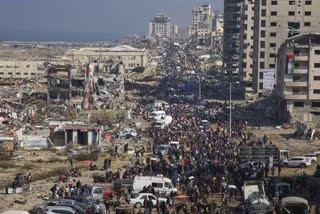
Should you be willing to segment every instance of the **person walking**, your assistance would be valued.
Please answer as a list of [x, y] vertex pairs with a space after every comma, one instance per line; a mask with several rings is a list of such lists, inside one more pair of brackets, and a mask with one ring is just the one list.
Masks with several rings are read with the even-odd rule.
[[275, 167], [273, 165], [271, 169], [272, 174], [272, 178], [274, 178], [275, 172]]
[[157, 197], [156, 201], [156, 205], [157, 213], [160, 214], [160, 201]]
[[55, 199], [56, 191], [57, 193], [58, 187], [56, 183], [50, 190], [52, 193], [52, 199]]
[[279, 163], [278, 170], [278, 177], [282, 176], [281, 175], [281, 167]]
[[69, 159], [69, 162], [72, 169], [73, 166], [73, 160], [71, 156]]
[[30, 186], [32, 180], [32, 176], [30, 172], [27, 177], [27, 185]]
[[121, 198], [121, 187], [118, 187], [117, 192], [117, 200], [118, 202]]

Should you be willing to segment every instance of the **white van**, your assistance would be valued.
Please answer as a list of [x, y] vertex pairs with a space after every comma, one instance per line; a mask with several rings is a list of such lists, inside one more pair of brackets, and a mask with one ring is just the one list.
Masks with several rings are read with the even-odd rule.
[[153, 111], [149, 117], [150, 119], [161, 120], [159, 119], [163, 119], [167, 116], [166, 115], [165, 111]]
[[90, 197], [101, 200], [102, 198], [103, 200], [103, 194], [104, 192], [102, 187], [100, 186], [92, 185], [88, 185], [89, 193]]
[[173, 187], [171, 179], [165, 177], [155, 176], [137, 176], [134, 178], [133, 185], [133, 189], [134, 193], [138, 193], [143, 190], [144, 187], [147, 187], [151, 185], [154, 189], [159, 191], [160, 194], [162, 194], [168, 195], [172, 192], [177, 192], [177, 189]]
[[176, 149], [180, 149], [180, 143], [177, 141], [171, 141], [170, 143], [169, 141], [169, 146], [172, 148]]
[[157, 109], [157, 108], [166, 109], [170, 107], [170, 105], [166, 102], [162, 100], [155, 100], [154, 102], [154, 106], [153, 107]]
[[165, 117], [164, 119], [156, 120], [155, 125], [155, 127], [159, 129], [163, 129], [172, 122], [172, 116], [165, 116]]

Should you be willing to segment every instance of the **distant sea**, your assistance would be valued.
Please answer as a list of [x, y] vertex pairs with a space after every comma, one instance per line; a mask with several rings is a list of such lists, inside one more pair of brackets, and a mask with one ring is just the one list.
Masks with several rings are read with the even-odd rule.
[[[120, 37], [125, 36], [129, 34], [134, 34], [132, 33], [110, 33], [100, 32], [102, 33], [96, 32], [0, 32], [0, 40], [5, 41], [28, 41], [41, 42], [39, 41], [46, 42], [62, 41], [69, 42], [86, 42], [109, 41], [115, 41], [120, 39]], [[139, 35], [143, 35], [143, 33], [136, 33]]]

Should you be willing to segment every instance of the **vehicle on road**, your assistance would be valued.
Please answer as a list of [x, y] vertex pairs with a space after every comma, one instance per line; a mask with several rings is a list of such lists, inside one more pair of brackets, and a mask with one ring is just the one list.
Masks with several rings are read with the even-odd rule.
[[161, 155], [166, 155], [167, 154], [169, 149], [169, 145], [163, 144], [159, 145], [158, 145], [155, 151], [157, 155], [158, 154], [161, 153]]
[[313, 163], [317, 162], [317, 158], [315, 154], [304, 154], [301, 156], [308, 157], [311, 161], [311, 163]]
[[111, 185], [104, 185], [103, 187], [102, 185], [103, 191], [103, 197], [106, 198], [113, 198], [115, 192], [113, 186]]
[[106, 208], [104, 204], [100, 202], [98, 203], [97, 199], [89, 197], [73, 197], [74, 200], [77, 201], [78, 204], [82, 209], [87, 210], [89, 208], [93, 209], [97, 212], [95, 213], [106, 214]]
[[176, 149], [180, 149], [180, 143], [177, 141], [173, 141], [169, 142], [169, 144], [170, 148]]
[[70, 207], [62, 206], [47, 206], [44, 211], [45, 214], [76, 214], [77, 212], [78, 211]]
[[245, 181], [243, 188], [244, 196], [244, 200], [250, 210], [250, 213], [269, 213], [271, 210], [271, 205], [266, 196], [265, 190], [264, 187], [264, 182], [259, 180], [255, 180], [257, 181]]
[[57, 199], [47, 202], [35, 205], [32, 210], [34, 213], [38, 214], [42, 214], [47, 207], [49, 206], [53, 207], [54, 206], [61, 206], [65, 207], [65, 206], [73, 208], [79, 212], [80, 214], [85, 212], [78, 204], [75, 200], [67, 199]]
[[[134, 195], [136, 196], [130, 199], [130, 204], [137, 208], [139, 208], [143, 207], [144, 201], [146, 199], [151, 200], [154, 207], [155, 206], [157, 205], [157, 197], [150, 193], [141, 193], [136, 195]], [[165, 198], [158, 198], [161, 204], [162, 201], [166, 202], [168, 200]]]
[[286, 197], [279, 201], [279, 202], [276, 206], [276, 213], [279, 214], [296, 213], [306, 214], [310, 213], [310, 207], [308, 201], [303, 198], [292, 196], [288, 197]]
[[311, 161], [310, 160], [308, 157], [301, 156], [298, 156], [291, 158], [287, 160], [282, 161], [281, 164], [284, 167], [295, 167], [306, 168], [306, 167], [311, 165]]
[[242, 164], [238, 166], [238, 170], [239, 172], [246, 171], [250, 168], [253, 168], [251, 169], [255, 172], [259, 170], [260, 169], [265, 167], [265, 164], [261, 162], [253, 161], [251, 162], [247, 162]]
[[172, 192], [175, 193], [177, 192], [177, 189], [173, 187], [171, 179], [165, 177], [159, 176], [136, 176], [134, 179], [133, 188], [133, 192], [135, 193], [139, 193], [144, 190], [144, 188], [148, 187], [149, 186], [153, 187], [155, 190], [159, 192], [159, 194], [168, 195]]

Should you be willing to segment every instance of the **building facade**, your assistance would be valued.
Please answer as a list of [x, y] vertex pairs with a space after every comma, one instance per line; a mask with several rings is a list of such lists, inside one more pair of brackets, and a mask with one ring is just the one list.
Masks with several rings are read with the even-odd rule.
[[158, 14], [157, 16], [150, 20], [149, 25], [149, 35], [154, 36], [165, 37], [169, 37], [171, 33], [170, 17], [169, 17], [164, 14]]
[[254, 22], [254, 0], [244, 0], [241, 4], [241, 16], [240, 39], [240, 51], [239, 58], [240, 56], [239, 70], [239, 74], [244, 91], [243, 93], [246, 99], [250, 99], [254, 95], [254, 91], [252, 86], [253, 52]]
[[314, 32], [320, 32], [320, 27], [319, 23], [320, 15], [320, 1], [310, 0], [255, 0], [254, 11], [254, 24], [253, 59], [253, 77], [252, 86], [255, 92], [258, 96], [262, 96], [265, 91], [263, 73], [266, 71], [275, 73], [274, 78], [275, 78], [274, 82], [277, 82], [276, 78], [277, 66], [277, 54], [280, 46], [286, 39], [299, 34]]
[[73, 60], [77, 60], [82, 63], [86, 63], [96, 61], [109, 61], [115, 63], [122, 62], [125, 70], [132, 70], [137, 67], [146, 67], [148, 59], [147, 55], [147, 51], [144, 49], [139, 49], [124, 45], [111, 48], [82, 48], [78, 50], [74, 50], [73, 52], [69, 53], [69, 55]]
[[282, 44], [279, 50], [278, 55], [277, 89], [282, 98], [280, 116], [283, 121], [288, 121], [292, 117], [299, 119], [300, 121], [318, 123], [320, 122], [320, 34], [301, 34], [296, 36], [295, 36], [288, 39]]
[[37, 79], [42, 78], [44, 77], [46, 72], [45, 69], [45, 62], [43, 61], [0, 61], [0, 79], [4, 80], [9, 79], [21, 80], [26, 79]]
[[206, 5], [204, 5], [200, 7], [196, 8], [193, 9], [192, 14], [192, 24], [189, 28], [189, 36], [193, 36], [195, 35], [199, 38], [206, 38], [210, 37], [213, 29], [213, 19], [214, 15], [210, 4]]
[[224, 38], [223, 45], [223, 62], [224, 72], [230, 74], [239, 72], [239, 59], [240, 47], [240, 20], [241, 4], [242, 0], [224, 0], [224, 35], [223, 40]]

